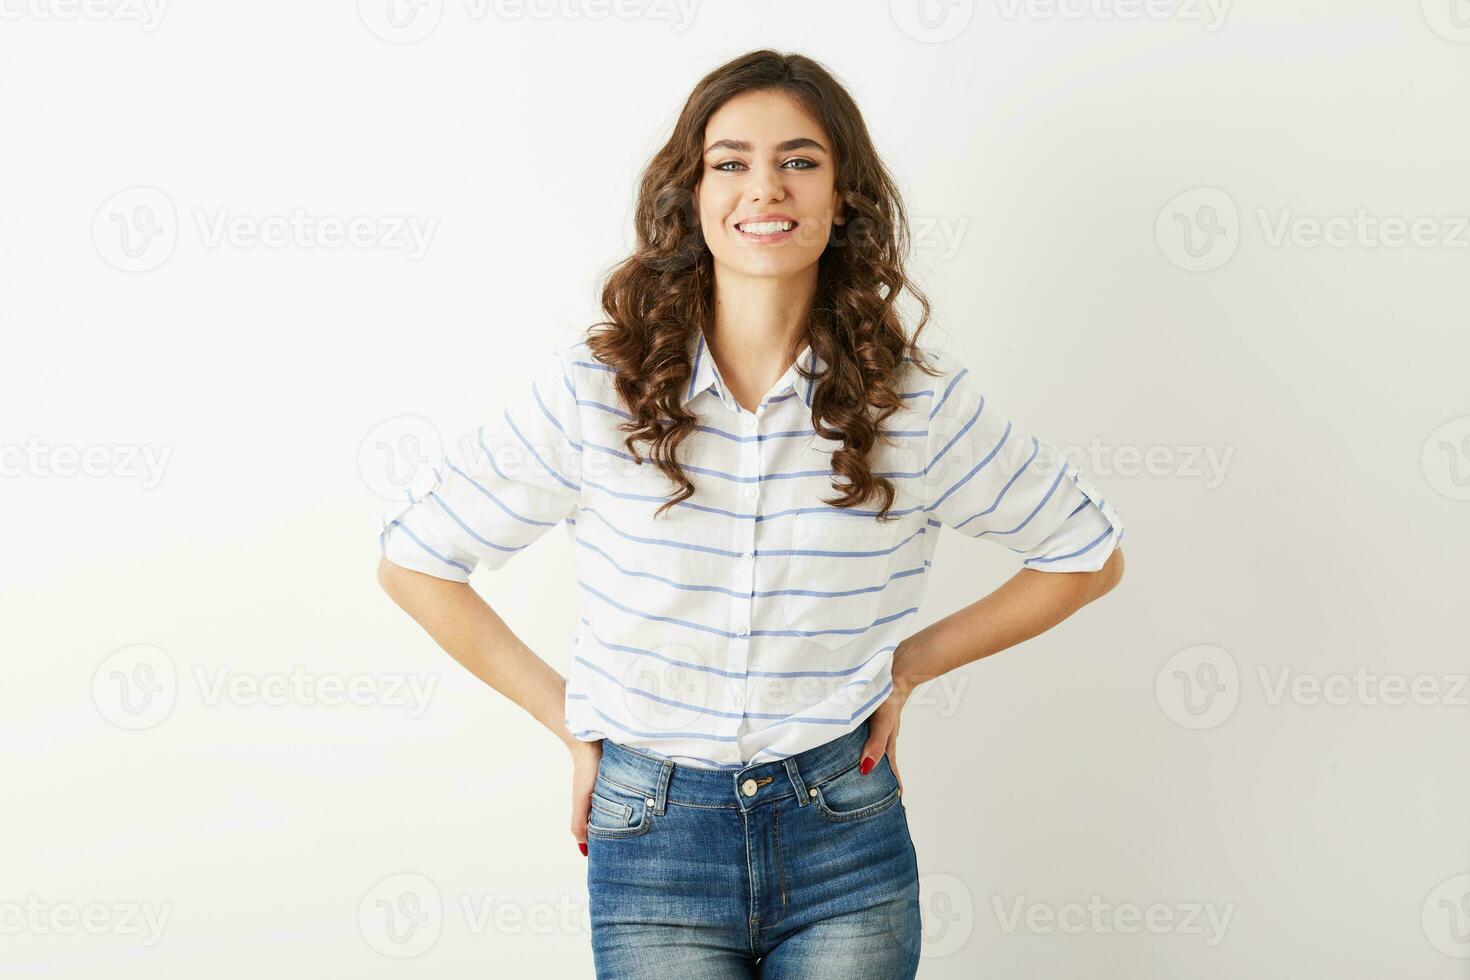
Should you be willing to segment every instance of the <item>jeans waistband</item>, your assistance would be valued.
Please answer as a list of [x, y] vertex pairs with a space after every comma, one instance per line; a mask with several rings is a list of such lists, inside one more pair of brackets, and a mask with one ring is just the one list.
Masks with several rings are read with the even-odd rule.
[[716, 770], [682, 765], [635, 750], [604, 738], [598, 777], [641, 794], [653, 802], [655, 811], [662, 814], [668, 802], [707, 806], [736, 806], [746, 809], [795, 795], [801, 805], [807, 804], [811, 789], [859, 764], [870, 725], [866, 718], [858, 728], [833, 740], [784, 759], [733, 769]]

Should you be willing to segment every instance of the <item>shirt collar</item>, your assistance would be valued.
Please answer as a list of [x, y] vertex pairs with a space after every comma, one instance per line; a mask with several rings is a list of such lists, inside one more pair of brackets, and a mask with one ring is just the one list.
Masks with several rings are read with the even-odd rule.
[[[706, 388], [712, 388], [717, 396], [733, 411], [737, 411], [739, 407], [726, 387], [710, 352], [703, 329], [698, 327], [689, 341], [689, 352], [693, 365], [691, 378], [684, 388], [682, 403], [686, 404]], [[826, 370], [826, 363], [807, 343], [793, 363], [772, 388], [770, 394], [774, 397], [793, 387], [806, 406], [811, 407], [815, 381], [802, 378], [797, 368], [803, 367], [812, 372], [820, 373]]]

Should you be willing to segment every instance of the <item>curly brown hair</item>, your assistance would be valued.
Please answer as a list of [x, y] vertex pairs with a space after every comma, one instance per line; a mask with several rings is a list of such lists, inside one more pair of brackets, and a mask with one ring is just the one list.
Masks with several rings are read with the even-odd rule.
[[[620, 425], [629, 453], [642, 465], [636, 442], [649, 442], [649, 456], [679, 489], [654, 515], [691, 497], [695, 487], [676, 459], [678, 447], [696, 428], [698, 418], [685, 410], [679, 394], [692, 375], [691, 339], [713, 322], [713, 259], [699, 226], [695, 195], [704, 157], [703, 143], [708, 120], [727, 100], [744, 93], [777, 90], [788, 94], [820, 123], [831, 138], [845, 222], [834, 223], [819, 261], [817, 288], [792, 360], [804, 340], [827, 368], [817, 374], [798, 368], [801, 378], [815, 382], [810, 414], [817, 435], [843, 444], [832, 456], [833, 487], [841, 496], [823, 503], [844, 508], [860, 505], [877, 493], [883, 501], [877, 519], [885, 520], [897, 494], [890, 480], [874, 476], [868, 458], [886, 419], [902, 407], [900, 384], [905, 359], [932, 376], [940, 373], [924, 360], [916, 342], [929, 318], [930, 302], [906, 274], [902, 263], [910, 241], [907, 217], [896, 184], [879, 158], [855, 101], [824, 67], [808, 57], [765, 49], [744, 54], [705, 75], [689, 95], [669, 138], [643, 171], [635, 210], [636, 250], [609, 273], [600, 301], [607, 320], [589, 327], [587, 343], [594, 356], [612, 369], [617, 389], [632, 419]], [[895, 303], [906, 288], [922, 311], [912, 337], [905, 333]]]

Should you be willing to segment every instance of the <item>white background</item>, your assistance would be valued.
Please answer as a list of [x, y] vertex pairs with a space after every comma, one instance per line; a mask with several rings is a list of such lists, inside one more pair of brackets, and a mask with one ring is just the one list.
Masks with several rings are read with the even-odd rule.
[[[1462, 0], [1240, 0], [1230, 6], [982, 1], [916, 3], [482, 4], [433, 0], [393, 28], [385, 2], [206, 4], [0, 0], [0, 463], [5, 532], [0, 561], [0, 972], [9, 977], [590, 977], [584, 862], [566, 828], [568, 763], [559, 743], [448, 659], [374, 584], [382, 495], [435, 445], [495, 416], [529, 360], [598, 319], [599, 277], [628, 251], [635, 180], [699, 76], [748, 49], [769, 46], [817, 57], [849, 86], [916, 219], [914, 271], [936, 304], [925, 341], [958, 351], [1018, 423], [1069, 447], [1125, 515], [1127, 574], [1119, 589], [1045, 636], [945, 677], [906, 710], [900, 754], [927, 915], [924, 978], [1470, 977], [1465, 558], [1470, 541], [1470, 341], [1467, 337], [1470, 9]], [[577, 609], [569, 542], [560, 530], [477, 586], [526, 642], [564, 672]], [[1009, 551], [946, 534], [923, 611], [926, 624], [984, 594], [1017, 570]], [[248, 236], [300, 211], [302, 230], [264, 246]], [[330, 222], [364, 219], [362, 244], [331, 245]], [[431, 229], [418, 254], [392, 228], [405, 218]], [[365, 684], [364, 704], [321, 703], [347, 684]], [[1335, 246], [1311, 239], [1311, 221], [1348, 232]]]

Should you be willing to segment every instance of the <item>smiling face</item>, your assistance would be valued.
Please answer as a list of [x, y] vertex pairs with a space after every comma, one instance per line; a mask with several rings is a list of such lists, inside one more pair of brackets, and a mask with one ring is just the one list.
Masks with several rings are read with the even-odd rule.
[[711, 116], [705, 128], [703, 173], [695, 191], [702, 231], [717, 268], [740, 275], [771, 277], [788, 276], [814, 267], [827, 245], [832, 223], [842, 223], [831, 140], [816, 121], [793, 97], [777, 90], [745, 93], [730, 99]]

